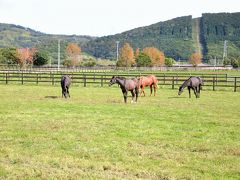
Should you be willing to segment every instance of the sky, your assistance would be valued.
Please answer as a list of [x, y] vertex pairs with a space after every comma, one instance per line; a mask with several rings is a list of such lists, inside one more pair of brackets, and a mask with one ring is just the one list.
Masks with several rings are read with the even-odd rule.
[[191, 15], [194, 17], [200, 17], [202, 13], [238, 12], [240, 12], [240, 0], [0, 0], [0, 23], [5, 23], [19, 25], [33, 29], [44, 33], [53, 34], [78, 35], [101, 36], [112, 35], [133, 29], [139, 27], [145, 26], [183, 16]]

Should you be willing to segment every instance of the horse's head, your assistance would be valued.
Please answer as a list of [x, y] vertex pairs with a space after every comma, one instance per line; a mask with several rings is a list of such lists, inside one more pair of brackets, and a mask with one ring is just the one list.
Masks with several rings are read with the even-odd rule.
[[110, 81], [109, 83], [109, 87], [110, 86], [116, 83], [116, 76], [113, 76]]
[[183, 87], [181, 85], [179, 88], [178, 95], [181, 95], [183, 91]]

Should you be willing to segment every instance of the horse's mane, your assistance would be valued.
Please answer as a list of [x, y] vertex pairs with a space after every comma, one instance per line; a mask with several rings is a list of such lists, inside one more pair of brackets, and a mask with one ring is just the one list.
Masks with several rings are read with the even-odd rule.
[[186, 85], [188, 82], [192, 77], [193, 76], [190, 77], [186, 80], [184, 82], [180, 87], [180, 88], [185, 87], [186, 87]]
[[127, 79], [124, 77], [120, 76], [116, 76], [116, 78], [118, 78], [122, 80]]

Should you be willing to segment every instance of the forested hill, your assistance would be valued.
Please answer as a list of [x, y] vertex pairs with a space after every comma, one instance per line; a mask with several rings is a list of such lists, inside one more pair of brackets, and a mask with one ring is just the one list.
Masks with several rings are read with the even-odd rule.
[[66, 47], [67, 43], [73, 42], [79, 44], [81, 47], [85, 43], [96, 38], [96, 37], [85, 36], [69, 35], [57, 35], [47, 34], [24, 27], [17, 25], [0, 23], [0, 48], [11, 47], [16, 47], [14, 48], [23, 47], [36, 47], [43, 50], [48, 51], [51, 56], [55, 59], [56, 59], [57, 56], [58, 40], [61, 40], [61, 51], [64, 52], [64, 48]]
[[116, 59], [116, 41], [120, 42], [120, 48], [124, 43], [128, 42], [134, 49], [148, 47], [156, 47], [165, 53], [166, 57], [171, 57], [177, 60], [180, 59], [187, 59], [194, 52], [202, 52], [204, 59], [221, 58], [223, 57], [223, 50], [224, 42], [226, 41], [228, 56], [240, 57], [240, 12], [236, 13], [221, 13], [213, 14], [207, 13], [198, 18], [192, 18], [192, 16], [185, 16], [143, 27], [138, 28], [114, 35], [101, 37], [79, 36], [74, 35], [70, 36], [64, 35], [52, 35], [39, 32], [25, 27], [8, 24], [0, 24], [0, 48], [5, 47], [38, 47], [48, 51], [52, 56], [56, 56], [57, 48], [57, 40], [61, 38], [61, 52], [64, 52], [67, 43], [72, 42], [79, 44], [84, 52], [88, 53], [96, 57], [112, 59]]
[[120, 47], [123, 43], [128, 42], [134, 49], [139, 48], [150, 47], [154, 46], [165, 52], [166, 55], [175, 58], [182, 57], [180, 58], [186, 57], [192, 52], [194, 51], [193, 47], [192, 34], [192, 16], [184, 16], [186, 17], [181, 17], [173, 19], [168, 21], [162, 22], [157, 23], [149, 26], [137, 28], [132, 30], [111, 36], [107, 36], [96, 39], [97, 40], [90, 41], [84, 46], [84, 50], [93, 55], [97, 57], [110, 58], [114, 58], [116, 55], [116, 41], [120, 41]]
[[110, 58], [116, 58], [116, 41], [120, 41], [120, 46], [127, 41], [134, 49], [139, 48], [143, 48], [149, 46], [153, 46], [158, 48], [164, 52], [166, 56], [171, 57], [177, 60], [180, 59], [187, 59], [194, 52], [201, 52], [205, 60], [216, 58], [223, 58], [223, 49], [224, 41], [227, 40], [227, 52], [228, 56], [240, 56], [240, 13], [219, 13], [215, 14], [203, 14], [202, 17], [193, 19], [192, 16], [179, 17], [171, 20], [154, 24], [149, 26], [137, 28], [120, 34], [98, 38], [85, 44], [84, 50], [97, 57]]
[[203, 52], [205, 56], [205, 58], [209, 59], [214, 58], [223, 58], [224, 41], [226, 41], [227, 52], [228, 56], [239, 57], [240, 57], [240, 12], [237, 13], [224, 13], [212, 14], [206, 13], [208, 14], [203, 14], [201, 20], [201, 39], [203, 47]]

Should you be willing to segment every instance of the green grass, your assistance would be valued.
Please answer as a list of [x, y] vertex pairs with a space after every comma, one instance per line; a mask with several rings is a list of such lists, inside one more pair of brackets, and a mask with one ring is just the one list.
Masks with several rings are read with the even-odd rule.
[[[70, 92], [72, 97], [68, 99], [61, 99], [61, 90], [59, 86], [10, 85], [0, 85], [0, 170], [0, 179], [128, 179], [240, 179], [240, 123], [239, 118], [240, 96], [239, 92], [214, 91], [203, 91], [200, 99], [193, 98], [189, 99], [186, 89], [180, 97], [177, 96], [177, 90], [159, 89], [156, 97], [140, 97], [138, 103], [130, 104], [124, 104], [121, 92], [117, 86], [100, 88], [101, 87], [86, 87], [72, 86]], [[145, 92], [149, 95], [149, 88]]]

